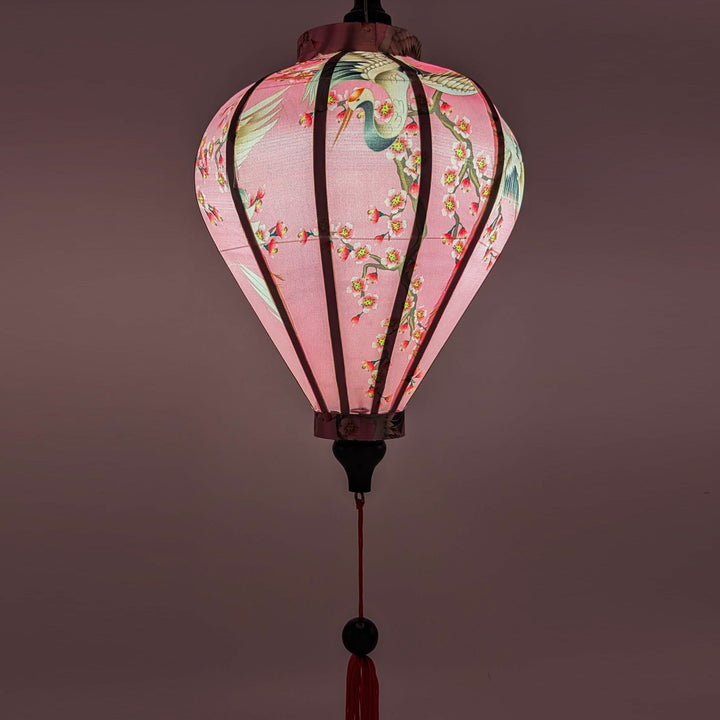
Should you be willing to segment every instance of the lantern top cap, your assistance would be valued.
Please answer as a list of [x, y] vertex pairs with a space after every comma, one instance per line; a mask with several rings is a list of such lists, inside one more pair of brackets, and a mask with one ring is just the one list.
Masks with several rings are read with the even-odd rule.
[[382, 23], [343, 22], [320, 26], [304, 32], [298, 40], [297, 49], [297, 58], [299, 62], [311, 60], [320, 55], [346, 51], [380, 52], [420, 59], [421, 42], [406, 29]]

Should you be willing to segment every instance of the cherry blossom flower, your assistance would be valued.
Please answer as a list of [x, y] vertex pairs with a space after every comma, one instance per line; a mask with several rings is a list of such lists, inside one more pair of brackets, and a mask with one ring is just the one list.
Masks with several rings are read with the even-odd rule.
[[411, 282], [411, 286], [416, 292], [420, 290], [423, 285], [424, 281], [423, 276], [415, 276]]
[[336, 119], [338, 123], [342, 122], [346, 115], [347, 110], [343, 110], [339, 112], [338, 112], [336, 116]]
[[362, 363], [362, 369], [372, 372], [375, 370], [376, 361], [371, 361], [367, 360]]
[[466, 160], [468, 156], [468, 150], [467, 145], [463, 142], [458, 142], [453, 146], [452, 153], [453, 162], [457, 167], [461, 166]]
[[406, 155], [409, 140], [400, 134], [389, 147], [389, 152], [386, 154], [389, 159]]
[[423, 307], [419, 307], [416, 311], [416, 317], [419, 322], [422, 322], [427, 316], [427, 312], [425, 308]]
[[385, 234], [378, 234], [372, 239], [377, 242], [382, 242], [385, 238]]
[[364, 313], [377, 309], [378, 296], [370, 294], [366, 294], [366, 295], [360, 298], [358, 302]]
[[486, 202], [490, 196], [491, 192], [491, 188], [490, 184], [484, 184], [481, 189], [480, 196], [481, 201]]
[[458, 178], [458, 172], [457, 168], [452, 167], [448, 167], [443, 173], [441, 177], [441, 181], [444, 186], [448, 187], [454, 187], [457, 182]]
[[452, 113], [453, 109], [451, 105], [446, 102], [442, 102], [440, 106], [440, 108], [441, 112], [447, 115], [448, 114]]
[[452, 234], [453, 233], [447, 232], [443, 234], [443, 241], [442, 239], [443, 244], [447, 244], [448, 242], [452, 242], [454, 238]]
[[328, 95], [328, 106], [331, 107], [335, 106], [337, 104], [339, 99], [337, 93], [333, 91], [330, 91]]
[[459, 261], [465, 249], [465, 245], [463, 241], [457, 239], [452, 246], [452, 256], [455, 258], [456, 262]]
[[256, 238], [261, 244], [265, 244], [267, 237], [267, 230], [265, 224], [260, 224], [256, 230], [255, 229], [255, 234]]
[[304, 230], [300, 230], [298, 233], [298, 237], [304, 246], [307, 242], [309, 235], [308, 231]]
[[479, 206], [478, 202], [472, 202], [470, 205], [470, 213], [472, 216], [476, 216], [478, 212], [479, 208]]
[[365, 279], [358, 277], [352, 277], [350, 284], [347, 288], [347, 292], [352, 294], [353, 296], [357, 297], [361, 295], [365, 288]]
[[278, 237], [282, 238], [287, 234], [288, 230], [287, 226], [281, 221], [277, 221], [274, 231]]
[[406, 162], [405, 167], [407, 171], [412, 177], [417, 178], [420, 169], [421, 163], [421, 153], [419, 150], [413, 152], [408, 158]]
[[419, 194], [419, 186], [417, 182], [413, 182], [410, 186], [408, 190], [409, 194], [413, 197], [417, 198]]
[[408, 295], [404, 303], [403, 310], [406, 311], [410, 309], [413, 305], [414, 304], [414, 300], [412, 295]]
[[405, 332], [409, 329], [409, 325], [406, 321], [405, 323], [402, 323], [399, 327], [399, 332]]
[[262, 200], [265, 195], [265, 191], [262, 187], [258, 189], [256, 194], [250, 198], [248, 205], [248, 209], [252, 209], [254, 213], [259, 212], [262, 207]]
[[407, 194], [401, 190], [393, 190], [395, 189], [389, 191], [388, 196], [385, 201], [386, 205], [393, 211], [398, 212], [404, 209], [407, 199]]
[[305, 113], [300, 116], [299, 120], [299, 124], [304, 127], [311, 127], [313, 122], [313, 113]]
[[337, 235], [344, 240], [347, 240], [351, 238], [353, 234], [353, 226], [349, 223], [343, 223], [332, 229]]
[[273, 236], [270, 241], [267, 245], [266, 249], [270, 254], [274, 254], [277, 253], [278, 249], [276, 246], [277, 238], [276, 236]]
[[376, 223], [379, 221], [380, 213], [378, 209], [374, 206], [367, 211], [369, 218], [371, 222]]
[[409, 340], [403, 340], [400, 344], [400, 351], [402, 351], [406, 350], [409, 344]]
[[460, 182], [460, 187], [463, 191], [468, 192], [470, 191], [471, 187], [471, 182], [470, 178], [466, 177]]
[[390, 119], [394, 113], [394, 107], [390, 99], [375, 102], [375, 115], [378, 120], [385, 122]]
[[463, 239], [467, 238], [468, 233], [467, 229], [463, 226], [459, 230], [457, 234], [459, 239]]
[[350, 251], [348, 247], [344, 245], [341, 245], [337, 250], [337, 252], [341, 260], [342, 261], [346, 261], [350, 255]]
[[417, 135], [419, 131], [419, 127], [416, 121], [410, 119], [405, 127], [404, 131], [410, 135]]
[[377, 282], [378, 278], [377, 272], [371, 271], [366, 274], [366, 279], [367, 281], [372, 283]]
[[467, 117], [463, 117], [456, 120], [455, 125], [457, 131], [462, 137], [468, 138], [471, 131], [471, 126], [470, 122]]
[[370, 255], [370, 249], [365, 245], [358, 245], [354, 247], [354, 253], [356, 260], [356, 262], [361, 263], [365, 261]]
[[458, 210], [458, 206], [457, 202], [455, 198], [452, 194], [448, 194], [443, 197], [442, 214], [445, 216], [451, 216], [455, 214]]
[[372, 346], [381, 351], [384, 347], [386, 339], [386, 334], [380, 334], [376, 336], [375, 342], [373, 340]]
[[405, 220], [396, 217], [394, 218], [388, 218], [388, 226], [390, 235], [394, 237], [400, 236], [406, 228], [407, 224]]
[[489, 168], [489, 159], [484, 155], [479, 155], [475, 157], [475, 162], [477, 169], [480, 174], [484, 176]]
[[352, 323], [350, 324], [357, 325], [359, 322], [360, 318], [362, 315], [362, 313], [352, 317], [350, 321]]
[[397, 268], [402, 261], [402, 257], [401, 252], [397, 249], [393, 248], [389, 248], [386, 252], [386, 256], [381, 260], [383, 266], [389, 269], [393, 269]]
[[420, 328], [416, 328], [412, 333], [412, 337], [417, 343], [421, 342], [425, 334], [425, 330], [424, 330]]

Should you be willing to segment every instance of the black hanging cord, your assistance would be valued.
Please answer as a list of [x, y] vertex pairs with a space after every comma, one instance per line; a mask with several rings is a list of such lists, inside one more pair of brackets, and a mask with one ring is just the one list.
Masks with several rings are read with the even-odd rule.
[[381, 0], [355, 0], [353, 9], [344, 16], [344, 22], [358, 22], [392, 24], [391, 16], [381, 7]]

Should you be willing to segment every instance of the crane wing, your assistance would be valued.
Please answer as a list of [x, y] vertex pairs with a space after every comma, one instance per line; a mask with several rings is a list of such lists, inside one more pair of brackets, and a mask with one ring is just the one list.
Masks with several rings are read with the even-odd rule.
[[277, 122], [281, 106], [281, 97], [288, 87], [286, 87], [260, 101], [242, 113], [237, 126], [235, 142], [235, 164], [236, 168], [242, 164], [253, 148]]
[[428, 73], [420, 71], [420, 78], [422, 83], [434, 89], [453, 95], [472, 95], [478, 92], [476, 85], [466, 77], [458, 73], [450, 71], [439, 73]]

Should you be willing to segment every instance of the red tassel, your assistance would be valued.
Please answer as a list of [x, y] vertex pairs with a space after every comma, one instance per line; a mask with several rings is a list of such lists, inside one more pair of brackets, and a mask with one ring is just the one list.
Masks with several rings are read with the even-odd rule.
[[349, 660], [347, 672], [346, 699], [346, 720], [379, 720], [379, 687], [374, 662], [367, 656], [360, 656], [352, 654]]

